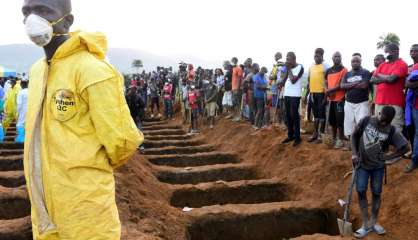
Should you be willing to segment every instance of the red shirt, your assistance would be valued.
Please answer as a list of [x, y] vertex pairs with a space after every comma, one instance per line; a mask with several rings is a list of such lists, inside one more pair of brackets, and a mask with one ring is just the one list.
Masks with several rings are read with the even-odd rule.
[[191, 90], [190, 92], [189, 90], [188, 97], [189, 105], [190, 105], [192, 109], [198, 109], [197, 99], [197, 97], [198, 99], [197, 94], [195, 90]]
[[232, 81], [232, 90], [237, 90], [241, 88], [241, 83], [243, 76], [243, 71], [240, 66], [237, 66], [233, 68]]
[[189, 82], [193, 82], [195, 77], [195, 71], [194, 70], [190, 70], [188, 73], [188, 80]]
[[374, 76], [377, 76], [377, 74], [391, 75], [395, 75], [400, 78], [394, 83], [388, 84], [390, 83], [381, 83], [377, 85], [375, 103], [379, 105], [394, 105], [399, 106], [403, 108], [405, 104], [405, 97], [404, 90], [405, 80], [407, 76], [408, 72], [408, 67], [406, 63], [401, 59], [399, 59], [394, 62], [386, 62], [381, 64], [375, 71]]
[[164, 86], [163, 91], [164, 95], [164, 99], [169, 100], [171, 100], [172, 92], [172, 84], [168, 84]]

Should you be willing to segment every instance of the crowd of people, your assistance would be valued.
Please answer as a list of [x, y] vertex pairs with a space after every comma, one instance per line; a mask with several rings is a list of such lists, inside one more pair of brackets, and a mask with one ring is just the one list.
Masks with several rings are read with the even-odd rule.
[[[159, 97], [163, 97], [165, 118], [169, 119], [173, 118], [173, 103], [177, 97], [182, 106], [183, 121], [190, 124], [190, 134], [197, 134], [199, 119], [206, 119], [210, 129], [214, 127], [216, 118], [232, 119], [233, 122], [248, 121], [254, 129], [255, 133], [264, 129], [269, 130], [273, 124], [287, 130], [287, 137], [281, 144], [293, 143], [294, 148], [302, 143], [301, 132], [305, 131], [300, 126], [308, 127], [311, 123], [312, 133], [308, 140], [309, 144], [326, 143], [327, 135], [332, 148], [350, 150], [356, 174], [356, 184], [363, 223], [362, 227], [355, 232], [355, 236], [361, 238], [373, 231], [379, 234], [384, 234], [385, 230], [377, 221], [381, 200], [382, 185], [387, 166], [396, 162], [403, 158], [413, 158], [405, 169], [405, 173], [410, 173], [418, 168], [418, 133], [415, 129], [418, 124], [418, 43], [412, 46], [409, 53], [414, 63], [409, 66], [399, 55], [399, 45], [389, 44], [384, 49], [385, 55], [379, 54], [374, 57], [375, 70], [369, 71], [362, 66], [362, 56], [359, 52], [351, 55], [351, 67], [345, 67], [342, 62], [342, 54], [336, 51], [332, 56], [332, 66], [328, 66], [324, 60], [324, 49], [319, 48], [314, 51], [314, 62], [306, 71], [304, 66], [298, 63], [295, 52], [288, 52], [283, 62], [281, 52], [275, 53], [275, 62], [269, 76], [267, 67], [261, 67], [250, 58], [240, 65], [236, 57], [224, 62], [223, 67], [216, 70], [196, 68], [191, 64], [181, 63], [178, 74], [144, 74], [139, 79], [139, 88], [135, 81], [128, 90], [128, 105], [132, 107], [130, 97], [133, 92], [142, 97], [139, 105], [143, 107], [140, 116], [145, 117], [147, 102], [151, 101], [150, 106], [150, 117], [155, 117], [155, 108], [159, 117]], [[368, 218], [367, 190], [369, 179], [371, 183], [372, 198], [371, 219]], [[301, 124], [301, 116], [305, 117], [305, 124]], [[389, 146], [393, 146], [394, 152], [388, 152]], [[303, 78], [307, 71], [307, 83]]]
[[4, 141], [5, 136], [9, 128], [12, 123], [16, 123], [16, 131], [17, 135], [14, 141], [18, 143], [23, 143], [25, 138], [25, 120], [27, 108], [28, 86], [28, 81], [23, 74], [22, 76], [16, 77], [10, 77], [0, 78], [0, 143]]
[[[378, 116], [384, 106], [391, 106], [396, 110], [396, 114], [392, 123], [413, 145], [415, 136], [415, 125], [418, 121], [418, 104], [412, 103], [414, 96], [414, 90], [417, 85], [414, 81], [418, 58], [417, 53], [417, 44], [411, 47], [411, 56], [415, 65], [408, 66], [399, 56], [399, 47], [395, 44], [390, 44], [385, 49], [388, 56], [377, 54], [374, 60], [375, 69], [370, 71], [362, 67], [362, 54], [354, 53], [351, 57], [351, 69], [343, 66], [341, 52], [335, 52], [332, 56], [332, 67], [324, 62], [324, 49], [319, 48], [314, 51], [314, 64], [307, 69], [296, 61], [296, 54], [292, 52], [287, 53], [285, 61], [282, 61], [282, 53], [275, 54], [275, 63], [269, 74], [267, 67], [261, 67], [250, 58], [240, 65], [235, 57], [223, 63], [223, 69], [195, 69], [192, 64], [181, 63], [178, 73], [162, 68], [148, 74], [144, 72], [134, 77], [127, 91], [127, 99], [134, 119], [142, 119], [148, 111], [151, 117], [161, 116], [160, 99], [164, 102], [164, 117], [170, 120], [173, 116], [173, 108], [176, 97], [181, 103], [184, 123], [190, 123], [190, 133], [198, 133], [199, 118], [207, 119], [210, 128], [214, 127], [216, 117], [224, 117], [235, 122], [246, 120], [250, 122], [255, 131], [263, 129], [270, 129], [273, 124], [288, 130], [288, 136], [282, 143], [292, 143], [297, 147], [301, 142], [302, 125], [313, 130], [312, 136], [307, 141], [311, 143], [323, 143], [330, 127], [330, 140], [336, 149], [342, 148], [347, 150], [351, 148], [350, 137], [359, 121], [369, 115]], [[408, 171], [415, 169], [418, 164], [418, 155], [409, 167]], [[301, 114], [305, 117], [307, 123], [301, 124]], [[302, 80], [307, 71], [307, 83]], [[405, 81], [409, 75], [411, 80]]]

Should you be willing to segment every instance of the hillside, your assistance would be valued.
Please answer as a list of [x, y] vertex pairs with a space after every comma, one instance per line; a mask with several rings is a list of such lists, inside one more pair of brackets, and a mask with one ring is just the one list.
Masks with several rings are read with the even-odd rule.
[[[166, 56], [161, 56], [146, 52], [141, 50], [125, 48], [109, 48], [108, 57], [111, 63], [117, 67], [121, 72], [126, 73], [132, 72], [131, 63], [133, 59], [140, 59], [144, 62], [144, 67], [147, 71], [155, 69], [158, 66], [173, 66], [176, 70], [177, 64], [181, 61], [192, 62], [198, 65], [210, 67], [216, 66], [216, 63], [206, 61], [192, 57], [183, 58]], [[27, 72], [30, 67], [35, 61], [43, 56], [43, 52], [42, 49], [36, 46], [27, 44], [15, 44], [11, 45], [0, 45], [0, 65], [9, 68], [17, 70], [19, 72]]]

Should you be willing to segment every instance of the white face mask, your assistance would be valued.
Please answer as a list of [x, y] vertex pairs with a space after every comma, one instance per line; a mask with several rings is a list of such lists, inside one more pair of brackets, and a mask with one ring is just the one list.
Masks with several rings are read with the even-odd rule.
[[25, 26], [26, 32], [28, 36], [31, 40], [33, 42], [37, 45], [41, 47], [43, 47], [49, 44], [54, 36], [63, 35], [68, 35], [66, 34], [54, 34], [53, 31], [53, 26], [55, 25], [64, 19], [67, 15], [52, 23], [45, 19], [39, 16], [34, 14], [30, 14], [25, 20]]

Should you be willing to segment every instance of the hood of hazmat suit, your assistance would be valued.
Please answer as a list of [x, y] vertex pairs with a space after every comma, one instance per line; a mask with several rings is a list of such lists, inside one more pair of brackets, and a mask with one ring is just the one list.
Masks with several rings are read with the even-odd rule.
[[31, 202], [34, 239], [45, 240], [63, 239], [70, 240], [120, 239], [121, 226], [115, 199], [115, 182], [112, 170], [123, 164], [135, 153], [136, 149], [143, 141], [143, 136], [132, 119], [123, 94], [123, 78], [115, 68], [105, 61], [105, 54], [107, 50], [107, 44], [105, 36], [99, 33], [74, 32], [70, 38], [59, 47], [49, 63], [43, 58], [31, 67], [27, 109], [24, 160], [25, 177]]

